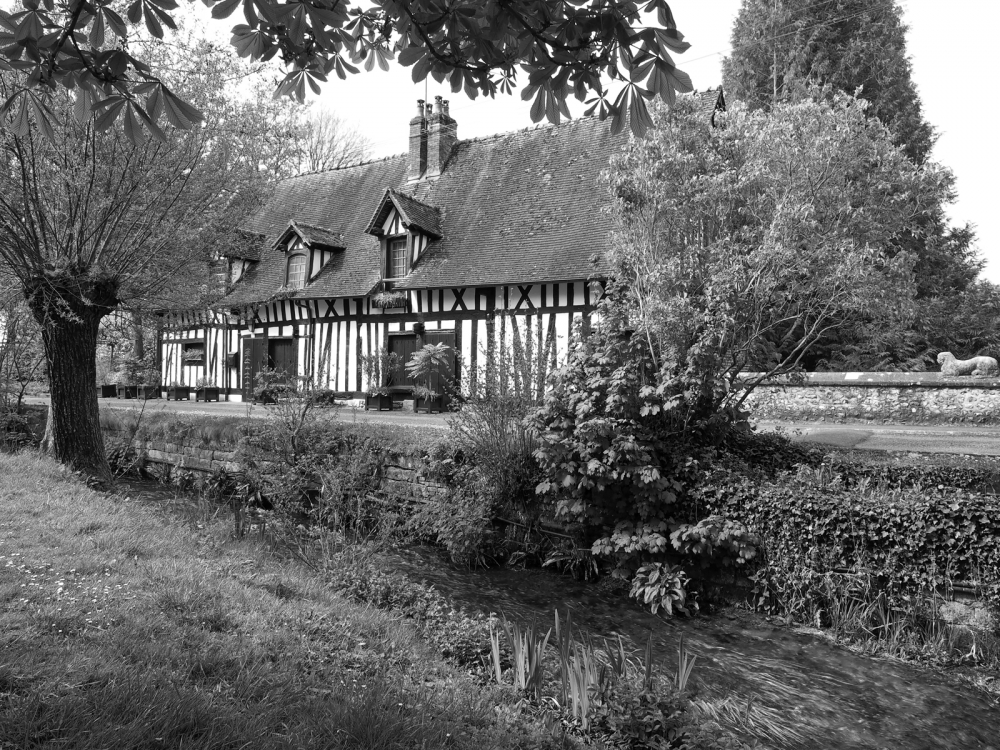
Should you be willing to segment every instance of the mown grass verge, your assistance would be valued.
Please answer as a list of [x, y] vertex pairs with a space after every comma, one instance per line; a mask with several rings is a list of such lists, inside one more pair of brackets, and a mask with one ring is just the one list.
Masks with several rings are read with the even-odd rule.
[[187, 513], [185, 522], [131, 499], [93, 493], [51, 462], [27, 454], [0, 456], [0, 500], [6, 512], [0, 520], [0, 747], [138, 748], [485, 748], [546, 747], [550, 739], [542, 726], [517, 710], [513, 691], [481, 685], [434, 653], [411, 625], [392, 613], [349, 601], [334, 592], [305, 567], [276, 557], [257, 539], [232, 540], [229, 518]]

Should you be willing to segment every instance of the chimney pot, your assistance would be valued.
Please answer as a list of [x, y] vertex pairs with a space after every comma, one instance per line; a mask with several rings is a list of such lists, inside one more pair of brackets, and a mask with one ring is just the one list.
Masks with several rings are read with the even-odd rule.
[[457, 141], [457, 123], [450, 116], [448, 112], [448, 102], [440, 96], [436, 96], [437, 113], [428, 120], [427, 158], [426, 177], [431, 178], [439, 176], [444, 170], [447, 162]]
[[409, 122], [409, 147], [407, 171], [408, 181], [413, 182], [420, 180], [425, 174], [427, 166], [428, 141], [427, 122], [425, 116], [425, 102], [421, 98], [418, 102], [418, 110], [416, 116]]

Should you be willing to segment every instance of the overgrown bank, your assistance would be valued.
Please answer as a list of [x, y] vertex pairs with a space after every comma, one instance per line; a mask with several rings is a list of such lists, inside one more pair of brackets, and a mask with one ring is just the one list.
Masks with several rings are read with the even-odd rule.
[[[136, 495], [113, 497], [91, 492], [50, 462], [25, 455], [0, 455], [1, 494], [8, 512], [0, 523], [0, 599], [3, 603], [0, 660], [0, 745], [16, 747], [334, 747], [366, 748], [480, 747], [573, 748], [589, 735], [606, 738], [614, 747], [736, 748], [743, 745], [703, 714], [662, 674], [638, 678], [634, 661], [591, 700], [601, 711], [587, 722], [517, 689], [520, 663], [509, 641], [490, 647], [498, 621], [457, 612], [434, 590], [378, 569], [366, 555], [367, 544], [342, 545], [290, 560], [278, 536], [233, 538], [231, 524], [216, 505], [176, 498], [155, 508]], [[559, 678], [550, 653], [543, 668], [547, 684]], [[582, 672], [584, 691], [604, 677]]]
[[[1000, 502], [979, 490], [997, 485], [997, 467], [864, 460], [854, 455], [825, 455], [777, 436], [732, 432], [715, 450], [687, 463], [659, 525], [621, 526], [620, 521], [570, 516], [533, 490], [545, 478], [534, 456], [535, 444], [512, 403], [476, 403], [454, 419], [451, 434], [327, 420], [297, 422], [290, 411], [263, 430], [260, 423], [212, 424], [210, 420], [163, 420], [138, 424], [137, 439], [207, 445], [221, 434], [238, 469], [206, 477], [205, 492], [235, 508], [238, 531], [259, 520], [303, 550], [314, 544], [330, 548], [346, 538], [394, 543], [423, 540], [437, 544], [453, 562], [466, 565], [547, 565], [584, 579], [615, 573], [630, 582], [632, 595], [646, 606], [688, 615], [722, 601], [748, 601], [752, 607], [798, 622], [832, 628], [837, 635], [872, 650], [947, 663], [997, 664], [998, 562], [995, 558]], [[173, 481], [191, 485], [194, 474], [175, 470]], [[131, 456], [131, 465], [141, 465], [141, 456]], [[111, 454], [126, 456], [120, 444]]]

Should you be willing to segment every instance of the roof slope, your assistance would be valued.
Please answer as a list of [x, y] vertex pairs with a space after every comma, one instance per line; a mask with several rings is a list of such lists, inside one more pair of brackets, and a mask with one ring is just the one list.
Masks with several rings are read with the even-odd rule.
[[365, 232], [369, 218], [388, 186], [396, 186], [406, 181], [406, 154], [342, 169], [289, 178], [278, 185], [272, 198], [264, 208], [247, 223], [246, 230], [266, 236], [266, 250], [262, 251], [260, 261], [220, 304], [235, 305], [268, 300], [282, 292], [285, 275], [285, 253], [270, 246], [294, 219], [299, 226], [322, 227], [331, 235], [336, 235], [343, 250], [334, 250], [331, 259], [319, 274], [301, 290], [290, 292], [289, 296], [312, 298], [364, 296], [380, 281], [379, 241]]
[[[559, 126], [547, 126], [457, 143], [440, 178], [407, 185], [407, 158], [405, 154], [366, 164], [288, 179], [279, 185], [269, 205], [249, 223], [246, 230], [264, 235], [271, 243], [291, 222], [321, 227], [343, 239], [324, 272], [292, 297], [336, 297], [361, 296], [370, 292], [380, 280], [379, 240], [365, 231], [388, 192], [413, 224], [439, 237], [431, 241], [406, 280], [396, 285], [402, 288], [521, 284], [585, 279], [608, 270], [604, 259], [613, 222], [604, 210], [609, 200], [601, 174], [613, 153], [625, 145], [628, 131], [612, 136], [609, 122], [585, 117]], [[284, 277], [284, 253], [267, 249], [245, 282], [225, 300], [226, 304], [266, 300], [280, 292]], [[720, 89], [696, 95], [708, 118], [723, 103]]]
[[588, 117], [554, 127], [549, 126], [457, 144], [441, 177], [409, 188], [417, 199], [442, 209], [442, 237], [430, 244], [408, 278], [397, 286], [411, 288], [469, 285], [492, 285], [584, 279], [606, 269], [602, 263], [592, 264], [591, 257], [606, 252], [611, 221], [603, 210], [609, 199], [600, 174], [607, 166], [610, 156], [627, 142], [627, 134], [611, 135], [609, 123]]

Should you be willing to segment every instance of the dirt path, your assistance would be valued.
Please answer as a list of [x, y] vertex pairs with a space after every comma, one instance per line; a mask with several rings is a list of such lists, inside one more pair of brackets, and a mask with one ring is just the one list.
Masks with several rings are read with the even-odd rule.
[[662, 668], [675, 670], [677, 637], [683, 632], [691, 650], [699, 656], [692, 680], [701, 698], [738, 697], [740, 705], [752, 700], [748, 728], [769, 746], [779, 748], [869, 749], [876, 748], [916, 750], [946, 748], [958, 750], [1000, 750], [1000, 705], [988, 695], [973, 688], [958, 686], [933, 672], [889, 660], [866, 658], [815, 635], [769, 625], [761, 618], [748, 613], [681, 620], [663, 620], [622, 599], [587, 585], [543, 571], [455, 570], [437, 560], [431, 551], [417, 550], [393, 558], [392, 564], [431, 584], [466, 608], [502, 613], [511, 619], [551, 621], [554, 609], [572, 610], [574, 622], [598, 638], [620, 635], [637, 651], [644, 646], [651, 629]]

